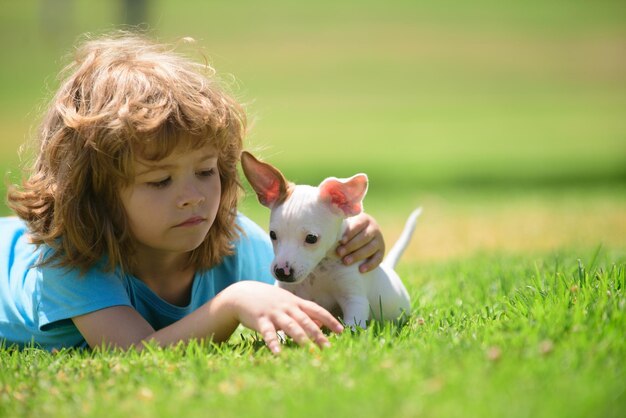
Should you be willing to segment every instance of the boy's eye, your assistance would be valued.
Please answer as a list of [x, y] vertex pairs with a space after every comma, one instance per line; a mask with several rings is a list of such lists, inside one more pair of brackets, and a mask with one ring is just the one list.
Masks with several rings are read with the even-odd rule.
[[154, 182], [148, 182], [147, 184], [151, 187], [159, 189], [168, 186], [171, 182], [171, 177], [168, 177], [160, 181]]
[[313, 244], [317, 243], [319, 237], [317, 235], [313, 234], [308, 234], [305, 239], [305, 242], [308, 244]]
[[198, 176], [203, 177], [210, 177], [214, 175], [215, 174], [215, 170], [214, 168], [210, 168], [212, 169], [202, 170], [198, 172]]

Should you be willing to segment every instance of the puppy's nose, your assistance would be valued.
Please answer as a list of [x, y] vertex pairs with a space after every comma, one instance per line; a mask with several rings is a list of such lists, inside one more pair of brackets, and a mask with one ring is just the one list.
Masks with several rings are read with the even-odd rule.
[[293, 271], [289, 266], [287, 263], [284, 268], [280, 268], [277, 266], [275, 266], [274, 271], [276, 278], [281, 281], [289, 282], [293, 281]]

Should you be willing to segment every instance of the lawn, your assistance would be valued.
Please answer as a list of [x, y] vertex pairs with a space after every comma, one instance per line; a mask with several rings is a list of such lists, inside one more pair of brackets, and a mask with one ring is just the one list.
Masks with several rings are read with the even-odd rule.
[[[412, 317], [404, 328], [376, 324], [365, 331], [332, 337], [333, 348], [323, 351], [289, 345], [274, 358], [253, 333], [242, 329], [224, 346], [203, 342], [163, 349], [150, 346], [143, 353], [23, 350], [0, 349], [0, 417], [37, 416], [262, 416], [455, 417], [619, 417], [626, 411], [626, 239], [626, 35], [624, 2], [551, 1], [547, 2], [479, 1], [321, 1], [310, 3], [275, 1], [150, 2], [149, 16], [155, 35], [169, 41], [192, 35], [198, 44], [180, 47], [194, 57], [206, 56], [249, 110], [250, 130], [245, 146], [282, 169], [289, 179], [315, 184], [327, 176], [346, 176], [365, 171], [371, 180], [364, 208], [378, 219], [389, 247], [399, 234], [405, 218], [416, 205], [424, 208], [413, 239], [398, 267], [412, 297]], [[28, 161], [28, 152], [18, 157], [18, 148], [32, 136], [46, 99], [58, 84], [55, 76], [78, 33], [111, 29], [121, 19], [115, 2], [56, 2], [60, 12], [42, 11], [40, 2], [8, 2], [0, 13], [0, 127], [0, 173], [9, 173], [0, 188], [19, 179], [20, 167]], [[267, 226], [268, 213], [249, 194], [240, 208], [263, 226]], [[0, 203], [0, 215], [10, 212]]]
[[272, 356], [248, 331], [234, 337], [229, 344], [217, 347], [199, 343], [165, 349], [151, 347], [141, 353], [63, 351], [52, 355], [38, 350], [0, 350], [0, 412], [2, 416], [122, 416], [205, 416], [209, 413], [227, 417], [359, 416], [428, 417], [470, 416], [506, 417], [620, 417], [626, 405], [625, 344], [626, 267], [623, 255], [600, 249], [577, 261], [566, 255], [551, 253], [541, 257], [482, 255], [453, 262], [403, 266], [400, 271], [407, 280], [413, 299], [413, 317], [405, 327], [375, 326], [353, 335], [349, 332], [332, 339], [333, 346], [325, 351], [295, 347], [284, 349], [279, 357]]

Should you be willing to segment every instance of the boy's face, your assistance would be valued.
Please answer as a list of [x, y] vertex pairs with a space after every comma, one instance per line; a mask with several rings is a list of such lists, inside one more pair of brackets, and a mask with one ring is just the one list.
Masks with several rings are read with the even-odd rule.
[[172, 255], [186, 253], [195, 249], [203, 242], [216, 217], [220, 202], [221, 186], [218, 168], [217, 152], [213, 147], [207, 146], [193, 151], [183, 147], [176, 148], [169, 156], [157, 161], [135, 160], [134, 165], [135, 178], [131, 185], [121, 190], [121, 201], [126, 212], [131, 230], [137, 241], [138, 251], [159, 254], [171, 253]]

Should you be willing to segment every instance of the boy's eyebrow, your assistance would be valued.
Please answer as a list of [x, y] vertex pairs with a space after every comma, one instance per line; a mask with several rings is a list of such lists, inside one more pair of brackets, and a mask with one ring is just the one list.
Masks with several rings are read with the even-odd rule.
[[136, 174], [136, 176], [140, 176], [149, 173], [153, 171], [163, 170], [167, 170], [175, 167], [174, 165], [170, 164], [151, 164], [137, 163], [141, 166], [146, 168], [142, 170], [139, 170]]
[[[159, 164], [158, 162], [152, 163], [137, 162], [141, 167], [145, 167], [145, 169], [137, 171], [136, 176], [144, 175], [153, 171], [162, 170], [166, 170], [175, 168], [178, 166], [175, 164]], [[212, 159], [216, 159], [219, 157], [213, 153], [208, 153], [197, 159], [196, 163], [200, 163]]]

